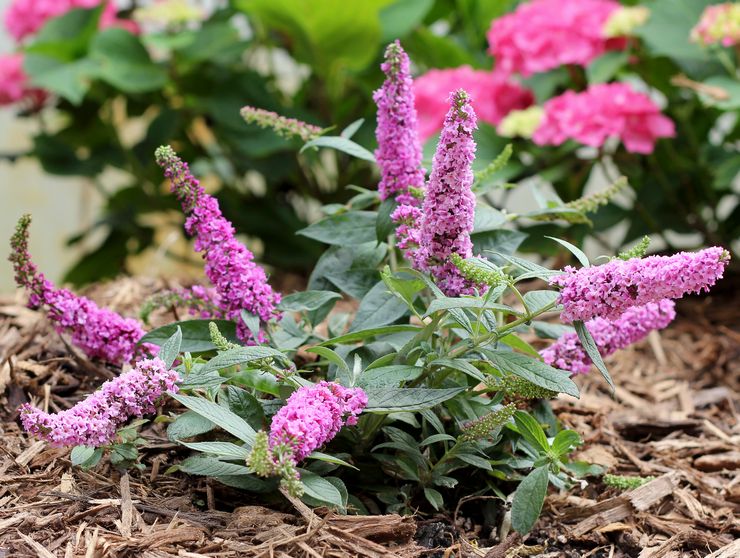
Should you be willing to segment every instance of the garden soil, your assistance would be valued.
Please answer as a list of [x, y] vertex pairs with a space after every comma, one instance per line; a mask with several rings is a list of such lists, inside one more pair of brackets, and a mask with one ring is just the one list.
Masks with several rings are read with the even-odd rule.
[[[536, 529], [524, 539], [508, 531], [505, 503], [480, 497], [463, 499], [447, 514], [413, 516], [339, 516], [278, 496], [269, 502], [204, 479], [165, 471], [188, 453], [168, 440], [162, 424], [146, 425], [143, 434], [148, 442], [141, 449], [143, 468], [122, 473], [105, 462], [89, 472], [70, 466], [69, 452], [26, 437], [18, 428], [16, 407], [31, 397], [34, 403], [55, 411], [67, 408], [116, 372], [87, 361], [50, 328], [42, 313], [26, 309], [20, 296], [0, 298], [0, 558], [204, 557], [445, 557], [516, 558], [520, 557], [617, 558], [740, 558], [740, 303], [733, 295], [720, 293], [710, 298], [694, 298], [679, 305], [679, 319], [667, 330], [607, 360], [617, 388], [613, 398], [597, 372], [576, 378], [583, 392], [580, 401], [563, 396], [551, 404], [558, 418], [585, 438], [578, 458], [600, 465], [609, 473], [654, 478], [641, 487], [627, 492], [605, 486], [599, 477], [590, 477], [579, 488], [563, 494], [551, 490]], [[147, 281], [122, 280], [95, 288], [87, 295], [118, 310], [128, 313], [161, 284]], [[485, 525], [483, 509], [492, 505], [499, 510], [494, 528]]]

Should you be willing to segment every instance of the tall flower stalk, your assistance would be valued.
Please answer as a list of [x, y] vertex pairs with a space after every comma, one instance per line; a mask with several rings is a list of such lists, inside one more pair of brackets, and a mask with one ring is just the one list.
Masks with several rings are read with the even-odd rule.
[[274, 291], [267, 281], [267, 277], [263, 269], [255, 263], [253, 254], [235, 238], [235, 230], [231, 223], [222, 216], [217, 199], [205, 193], [195, 177], [191, 174], [187, 163], [183, 162], [169, 146], [163, 146], [156, 150], [156, 160], [171, 183], [171, 191], [177, 196], [187, 217], [185, 224], [185, 231], [195, 238], [194, 247], [197, 252], [202, 252], [205, 260], [205, 273], [217, 291], [219, 304], [226, 318], [237, 321], [237, 333], [244, 342], [252, 341], [252, 334], [241, 318], [241, 311], [245, 310], [257, 316], [265, 323], [276, 316], [276, 306], [280, 301], [280, 294]]
[[114, 364], [121, 364], [130, 361], [138, 350], [137, 344], [145, 333], [139, 322], [132, 318], [125, 318], [110, 309], [102, 308], [86, 297], [76, 295], [67, 289], [58, 288], [41, 273], [33, 262], [28, 249], [28, 231], [31, 221], [30, 215], [24, 215], [18, 222], [15, 233], [11, 239], [11, 254], [9, 258], [14, 268], [16, 284], [29, 292], [29, 306], [35, 308], [44, 307], [48, 309], [48, 316], [58, 333], [70, 333], [72, 343], [83, 351], [88, 357], [101, 359]]

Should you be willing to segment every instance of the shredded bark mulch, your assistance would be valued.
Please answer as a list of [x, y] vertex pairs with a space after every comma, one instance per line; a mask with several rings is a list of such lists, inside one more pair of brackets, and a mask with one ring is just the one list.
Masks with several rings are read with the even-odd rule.
[[[117, 372], [86, 360], [55, 333], [40, 313], [26, 309], [21, 296], [0, 298], [0, 558], [205, 557], [444, 557], [519, 558], [527, 556], [579, 558], [679, 558], [684, 557], [739, 558], [740, 549], [740, 307], [732, 297], [696, 299], [680, 305], [680, 318], [668, 329], [606, 361], [617, 386], [615, 398], [597, 373], [576, 378], [583, 392], [580, 401], [564, 396], [552, 403], [557, 417], [585, 438], [578, 458], [599, 465], [612, 474], [655, 478], [637, 489], [624, 491], [606, 486], [599, 477], [588, 477], [580, 488], [561, 494], [551, 491], [536, 529], [525, 538], [511, 532], [504, 502], [494, 524], [486, 524], [482, 498], [468, 498], [458, 503], [449, 514], [401, 516], [340, 516], [279, 496], [268, 500], [200, 478], [164, 472], [188, 453], [166, 438], [163, 425], [145, 425], [141, 470], [120, 471], [105, 462], [89, 472], [71, 466], [68, 449], [56, 449], [25, 436], [18, 427], [16, 407], [27, 400], [55, 412], [69, 407]], [[126, 279], [91, 289], [90, 297], [126, 313], [161, 284]]]

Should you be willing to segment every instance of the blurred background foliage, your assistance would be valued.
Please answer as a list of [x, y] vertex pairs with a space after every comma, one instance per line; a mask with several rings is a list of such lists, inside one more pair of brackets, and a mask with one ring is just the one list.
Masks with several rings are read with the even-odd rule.
[[[322, 250], [319, 244], [294, 232], [320, 217], [322, 204], [346, 202], [354, 193], [346, 185], [374, 188], [378, 178], [374, 165], [331, 150], [295, 152], [300, 145], [243, 122], [238, 113], [243, 105], [253, 105], [338, 131], [360, 118], [366, 120], [352, 140], [371, 149], [375, 148], [373, 91], [383, 82], [379, 66], [386, 43], [400, 37], [419, 74], [431, 69], [468, 65], [490, 71], [494, 61], [487, 53], [486, 33], [492, 20], [517, 6], [513, 0], [321, 0], [230, 0], [205, 13], [171, 10], [165, 18], [127, 8], [118, 17], [134, 18], [140, 27], [136, 35], [120, 28], [99, 29], [100, 9], [74, 10], [51, 21], [20, 47], [24, 53], [24, 68], [32, 83], [50, 93], [43, 107], [24, 105], [17, 116], [40, 121], [31, 150], [21, 156], [37, 159], [48, 174], [85, 177], [105, 197], [104, 209], [92, 227], [69, 239], [71, 245], [96, 236], [99, 244], [69, 269], [64, 280], [78, 285], [129, 271], [130, 258], [154, 247], [156, 229], [166, 223], [179, 225], [182, 219], [152, 157], [156, 146], [169, 142], [189, 162], [211, 192], [217, 192], [225, 213], [270, 267], [306, 275]], [[689, 42], [689, 36], [708, 0], [655, 0], [643, 2], [652, 14], [626, 52], [609, 52], [585, 68], [561, 68], [522, 80], [542, 102], [557, 92], [615, 79], [642, 82], [661, 98], [664, 111], [677, 125], [676, 139], [658, 142], [655, 152], [645, 157], [619, 148], [608, 155], [570, 142], [556, 148], [537, 147], [527, 140], [515, 140], [513, 162], [490, 180], [518, 184], [545, 205], [548, 191], [567, 201], [578, 198], [595, 182], [602, 184], [624, 173], [635, 191], [595, 213], [592, 225], [531, 222], [518, 227], [521, 233], [508, 239], [528, 250], [551, 256], [558, 246], [542, 237], [554, 233], [580, 245], [590, 236], [612, 251], [647, 234], [660, 239], [657, 248], [731, 243], [740, 237], [740, 206], [738, 202], [740, 84], [737, 78], [737, 53], [730, 49], [707, 49]], [[485, 167], [511, 140], [499, 137], [492, 125], [482, 124], [478, 133], [478, 169]], [[125, 178], [115, 187], [103, 179], [104, 170], [117, 168]], [[496, 188], [492, 195], [496, 204], [505, 204], [512, 190]], [[432, 137], [424, 148], [429, 159], [436, 141]], [[173, 258], [184, 257], [166, 247], [160, 250]], [[620, 225], [619, 234], [603, 233]]]

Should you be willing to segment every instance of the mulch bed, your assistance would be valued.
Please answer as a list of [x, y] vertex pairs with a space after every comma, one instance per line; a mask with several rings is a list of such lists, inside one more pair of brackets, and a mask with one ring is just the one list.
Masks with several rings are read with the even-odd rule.
[[[506, 517], [493, 528], [481, 524], [481, 499], [462, 501], [450, 515], [405, 517], [393, 516], [339, 516], [278, 497], [269, 501], [200, 478], [164, 472], [188, 453], [165, 438], [163, 425], [146, 425], [141, 469], [122, 473], [105, 462], [88, 472], [70, 466], [69, 451], [27, 438], [17, 426], [17, 406], [32, 397], [34, 403], [56, 411], [69, 407], [115, 372], [85, 360], [50, 328], [42, 314], [26, 309], [20, 296], [0, 298], [0, 558], [201, 557], [414, 557], [419, 556], [505, 558], [531, 556], [581, 558], [619, 558], [740, 557], [740, 308], [732, 298], [690, 300], [680, 306], [681, 317], [667, 330], [634, 348], [620, 352], [607, 362], [618, 390], [614, 399], [597, 373], [577, 378], [583, 394], [579, 401], [564, 396], [552, 403], [558, 418], [581, 434], [585, 441], [579, 458], [603, 466], [609, 473], [656, 477], [633, 492], [608, 488], [597, 477], [566, 494], [551, 492], [535, 530], [525, 540], [505, 529]], [[123, 279], [95, 289], [88, 295], [119, 310], [134, 308], [159, 284]]]

